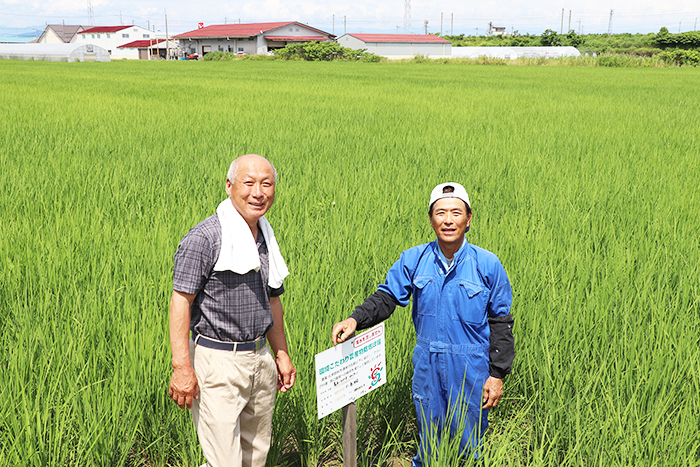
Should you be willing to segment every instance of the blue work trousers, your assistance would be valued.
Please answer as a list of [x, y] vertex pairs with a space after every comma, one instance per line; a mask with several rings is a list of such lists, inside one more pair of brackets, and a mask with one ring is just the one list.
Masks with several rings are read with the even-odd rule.
[[430, 341], [419, 336], [417, 345], [414, 350], [413, 359], [414, 374], [412, 388], [420, 435], [420, 443], [418, 451], [413, 460], [413, 466], [429, 466], [431, 454], [438, 455], [436, 450], [440, 443], [449, 441], [443, 437], [448, 435], [450, 440], [459, 441], [459, 452], [461, 456], [469, 456], [480, 457], [480, 441], [488, 426], [488, 409], [481, 409], [483, 386], [489, 375], [488, 366], [488, 347], [476, 344], [459, 345]]

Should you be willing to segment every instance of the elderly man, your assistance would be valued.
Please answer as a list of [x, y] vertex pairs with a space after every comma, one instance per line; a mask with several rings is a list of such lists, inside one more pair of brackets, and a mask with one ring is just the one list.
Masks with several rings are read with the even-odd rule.
[[273, 408], [276, 389], [285, 392], [293, 386], [297, 374], [289, 356], [283, 324], [283, 310], [280, 297], [284, 290], [283, 281], [288, 272], [269, 223], [264, 216], [273, 203], [277, 178], [276, 171], [270, 162], [258, 155], [244, 155], [233, 161], [228, 172], [225, 192], [230, 196], [220, 204], [215, 215], [209, 217], [190, 230], [182, 240], [174, 257], [174, 282], [170, 310], [170, 335], [173, 371], [169, 389], [170, 396], [181, 409], [190, 408], [207, 466], [264, 466], [270, 445]]
[[465, 189], [458, 183], [445, 183], [437, 186], [431, 193], [429, 204], [429, 218], [438, 240], [406, 250], [388, 272], [385, 282], [356, 309], [349, 318], [333, 326], [332, 337], [334, 344], [345, 341], [356, 329], [365, 329], [389, 317], [397, 304], [405, 307], [413, 295], [413, 320], [417, 336], [417, 343], [413, 355], [414, 371], [412, 389], [420, 435], [420, 446], [413, 460], [413, 466], [428, 465], [431, 455], [444, 432], [460, 437], [460, 454], [480, 457], [480, 440], [488, 425], [488, 410], [498, 404], [503, 392], [502, 378], [509, 373], [514, 356], [513, 319], [510, 313], [512, 298], [511, 287], [504, 268], [494, 254], [467, 242], [465, 236], [472, 219], [471, 205]]

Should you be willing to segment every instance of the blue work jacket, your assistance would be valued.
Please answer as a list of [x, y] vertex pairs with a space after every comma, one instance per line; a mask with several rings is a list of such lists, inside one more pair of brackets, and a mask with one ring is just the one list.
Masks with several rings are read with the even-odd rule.
[[405, 307], [413, 294], [412, 316], [418, 339], [430, 342], [433, 346], [441, 344], [464, 346], [485, 346], [487, 356], [490, 336], [488, 318], [509, 315], [512, 301], [512, 290], [506, 273], [496, 255], [482, 248], [469, 244], [466, 239], [455, 255], [453, 265], [447, 273], [440, 257], [438, 240], [411, 248], [403, 252], [400, 258], [389, 270], [385, 283], [377, 288], [393, 296], [398, 304]]

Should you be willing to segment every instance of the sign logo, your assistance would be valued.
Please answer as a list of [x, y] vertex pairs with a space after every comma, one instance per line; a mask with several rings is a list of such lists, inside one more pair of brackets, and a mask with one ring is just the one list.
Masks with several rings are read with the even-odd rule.
[[371, 385], [370, 383], [369, 389], [371, 389], [378, 384], [381, 380], [381, 373], [383, 369], [383, 367], [381, 367], [381, 362], [371, 369], [371, 373], [369, 377], [370, 381], [371, 379]]
[[202, 29], [204, 28], [204, 24], [203, 22], [199, 22], [198, 25], [198, 29]]

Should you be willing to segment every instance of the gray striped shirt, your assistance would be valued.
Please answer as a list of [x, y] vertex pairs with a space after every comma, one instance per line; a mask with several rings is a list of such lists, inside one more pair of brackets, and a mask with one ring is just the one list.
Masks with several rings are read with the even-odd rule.
[[181, 241], [174, 258], [173, 290], [189, 294], [197, 294], [192, 306], [190, 329], [204, 336], [227, 342], [244, 342], [251, 341], [266, 334], [273, 325], [273, 319], [269, 301], [271, 297], [283, 294], [284, 286], [274, 290], [268, 286], [268, 251], [262, 232], [258, 231], [257, 244], [261, 265], [259, 272], [251, 271], [243, 275], [227, 271], [213, 271], [221, 248], [221, 227], [217, 215], [213, 215], [204, 220], [189, 231]]

